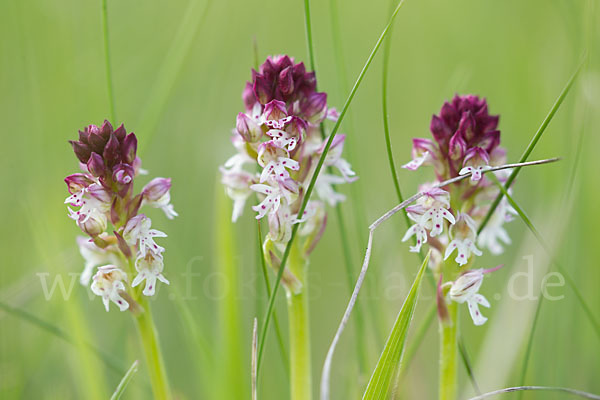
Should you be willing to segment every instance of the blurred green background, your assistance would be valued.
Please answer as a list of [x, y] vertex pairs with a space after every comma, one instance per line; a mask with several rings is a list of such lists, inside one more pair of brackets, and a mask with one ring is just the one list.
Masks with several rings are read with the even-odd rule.
[[[156, 228], [170, 235], [159, 242], [166, 247], [165, 272], [172, 286], [162, 285], [152, 304], [171, 383], [179, 399], [250, 399], [250, 347], [253, 316], [262, 321], [267, 300], [257, 262], [255, 224], [249, 207], [235, 228], [231, 251], [238, 269], [227, 277], [219, 269], [215, 258], [216, 232], [225, 223], [217, 210], [227, 206], [217, 169], [234, 151], [228, 139], [238, 111], [242, 111], [241, 92], [254, 64], [254, 38], [261, 62], [266, 55], [285, 53], [307, 62], [302, 1], [108, 0], [110, 43], [117, 117], [140, 141], [139, 155], [152, 176], [173, 177], [172, 200], [181, 217], [169, 222], [157, 209], [149, 212]], [[143, 359], [132, 320], [127, 313], [105, 312], [99, 299], [75, 282], [66, 301], [58, 288], [47, 300], [39, 273], [46, 274], [49, 284], [60, 275], [69, 289], [71, 275], [84, 267], [74, 240], [79, 231], [66, 214], [64, 177], [78, 169], [68, 141], [85, 125], [109, 118], [100, 1], [42, 0], [3, 0], [0, 4], [0, 110], [2, 138], [0, 164], [2, 224], [0, 300], [54, 324], [74, 338], [74, 346], [23, 319], [0, 309], [0, 398], [92, 398], [91, 391], [99, 390], [99, 398], [111, 393], [121, 378], [84, 347], [88, 341], [109, 354], [124, 371], [136, 359]], [[600, 110], [599, 7], [597, 0], [458, 0], [454, 1], [406, 0], [393, 29], [388, 92], [393, 149], [398, 165], [409, 160], [411, 137], [427, 137], [430, 118], [454, 93], [475, 93], [487, 97], [491, 113], [501, 115], [502, 142], [511, 161], [517, 160], [587, 49], [589, 61], [531, 158], [563, 157], [560, 163], [523, 170], [514, 188], [514, 196], [549, 242], [596, 315], [600, 318], [600, 267], [598, 187]], [[485, 326], [475, 328], [464, 311], [462, 331], [480, 388], [485, 391], [518, 384], [523, 354], [536, 302], [511, 298], [508, 283], [515, 272], [528, 271], [527, 257], [533, 257], [534, 285], [530, 289], [523, 279], [516, 279], [516, 294], [539, 293], [541, 280], [551, 267], [543, 250], [519, 219], [506, 226], [514, 243], [499, 257], [486, 252], [477, 266], [488, 267], [502, 263], [506, 266], [485, 282], [481, 291], [492, 303]], [[341, 189], [349, 196], [343, 207], [356, 272], [362, 261], [368, 224], [396, 203], [385, 153], [381, 109], [381, 52], [369, 71], [341, 128], [348, 136], [345, 152], [361, 180]], [[548, 289], [563, 300], [544, 302], [532, 350], [526, 383], [570, 387], [600, 393], [600, 342], [571, 290], [566, 286]], [[389, 1], [323, 0], [311, 2], [319, 89], [329, 92], [329, 103], [340, 108], [389, 16]], [[367, 319], [369, 368], [373, 367], [420, 262], [400, 240], [406, 227], [398, 215], [376, 233], [373, 260], [361, 300]], [[317, 385], [324, 356], [348, 300], [337, 222], [332, 213], [324, 238], [312, 256], [310, 276], [314, 374]], [[437, 394], [437, 327], [433, 324], [401, 384], [400, 399], [430, 399]], [[334, 359], [333, 396], [338, 399], [356, 398], [369, 376], [359, 376], [352, 328], [347, 330]], [[274, 335], [271, 330], [261, 380], [260, 399], [287, 399], [287, 380]], [[419, 183], [433, 178], [432, 170], [400, 171], [403, 193], [414, 194]], [[150, 394], [144, 363], [124, 398], [148, 398]], [[420, 324], [432, 299], [431, 287], [424, 284], [412, 330]], [[285, 336], [285, 300], [281, 291], [276, 305]], [[474, 393], [461, 369], [462, 399]], [[559, 399], [564, 395], [527, 393], [525, 399]]]

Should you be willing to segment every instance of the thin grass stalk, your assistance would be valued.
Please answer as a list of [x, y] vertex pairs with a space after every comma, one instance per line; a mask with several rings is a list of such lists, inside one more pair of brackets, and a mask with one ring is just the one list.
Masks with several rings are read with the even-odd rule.
[[[400, 1], [389, 21], [376, 43], [356, 81], [343, 107], [331, 133], [316, 167], [297, 215], [302, 215], [307, 205], [315, 185], [317, 179], [333, 140], [365, 75], [369, 68], [382, 42], [385, 38], [395, 18], [404, 2], [404, 0]], [[261, 333], [258, 362], [258, 373], [260, 373], [260, 369], [266, 335], [271, 318], [275, 299], [289, 254], [296, 235], [299, 228], [299, 224], [295, 224], [292, 229], [291, 237], [286, 246], [270, 300]]]
[[[286, 374], [286, 378], [290, 376], [289, 359], [281, 331], [278, 317], [276, 310], [273, 313], [273, 319], [274, 327], [280, 349], [280, 353]], [[271, 286], [266, 264], [261, 240], [262, 236], [261, 221], [257, 219], [257, 228], [259, 255], [262, 274], [264, 280], [267, 297], [271, 296]]]
[[[341, 93], [348, 93], [349, 91], [345, 58], [340, 34], [341, 30], [338, 15], [337, 0], [330, 0], [330, 25], [334, 46], [334, 61], [337, 73], [339, 89]], [[361, 188], [363, 182], [359, 180], [350, 185], [349, 191], [352, 199], [351, 206], [358, 243], [364, 243], [367, 239], [364, 234], [368, 221], [365, 210], [367, 210]], [[359, 314], [364, 314], [363, 321], [367, 320], [363, 307], [368, 307], [368, 314], [374, 322], [366, 324], [372, 328], [377, 348], [381, 348], [386, 334], [384, 330], [384, 318], [382, 308], [372, 301], [359, 301], [356, 306], [357, 324], [359, 324]], [[348, 160], [358, 167], [355, 145], [355, 141], [349, 139], [344, 145]], [[356, 137], [354, 126], [351, 118], [346, 120], [345, 127], [349, 137]], [[371, 295], [378, 293], [376, 282], [368, 281], [366, 291]], [[367, 373], [368, 365], [360, 365], [363, 376]], [[363, 346], [361, 350], [368, 356], [369, 350], [368, 346]], [[352, 283], [348, 288], [350, 295], [353, 288]], [[361, 327], [364, 332], [366, 327]], [[355, 271], [351, 264], [351, 269]], [[361, 337], [357, 333], [357, 338]]]
[[[352, 264], [352, 257], [350, 249], [349, 242], [346, 230], [346, 226], [340, 202], [335, 207], [344, 259], [344, 263], [347, 280], [350, 283], [348, 287], [351, 291], [354, 274], [354, 270]], [[364, 320], [362, 314], [362, 310], [358, 307], [355, 327], [356, 333], [356, 350], [358, 358], [359, 372], [361, 376], [366, 370], [367, 357], [366, 356], [366, 347], [362, 344], [366, 343], [365, 337]], [[305, 22], [307, 45], [311, 70], [316, 73], [315, 55], [312, 37], [312, 29], [310, 7], [310, 0], [304, 0]], [[321, 135], [324, 139], [326, 136], [323, 123], [320, 126]], [[331, 170], [331, 166], [327, 169]]]
[[102, 0], [102, 18], [103, 34], [104, 48], [105, 62], [106, 78], [108, 99], [110, 114], [111, 121], [116, 124], [116, 110], [114, 93], [113, 88], [113, 84], [111, 64], [111, 60], [109, 42], [109, 34], [108, 13], [107, 0]]
[[470, 358], [469, 358], [466, 346], [463, 339], [462, 335], [458, 335], [458, 347], [461, 358], [464, 365], [470, 381], [474, 389], [476, 394], [481, 394], [481, 392], [478, 385], [474, 375], [473, 369], [471, 366]]
[[[584, 58], [570, 78], [558, 97], [540, 126], [528, 145], [521, 157], [519, 163], [526, 162], [529, 156], [537, 144], [539, 140], [561, 105], [572, 86], [582, 67], [587, 59], [587, 55]], [[500, 192], [497, 196], [477, 231], [478, 236], [480, 234], [489, 221], [505, 193]], [[511, 186], [521, 169], [522, 168], [515, 168], [511, 173], [504, 186], [507, 190]]]
[[520, 391], [541, 391], [558, 392], [565, 393], [584, 398], [589, 399], [596, 400], [600, 400], [600, 396], [598, 395], [573, 389], [560, 387], [529, 386], [519, 386], [517, 387], [511, 387], [498, 390], [490, 392], [477, 396], [473, 397], [468, 400], [480, 400], [484, 399], [501, 394]]
[[290, 291], [287, 292], [287, 298], [289, 329], [291, 379], [291, 400], [308, 400], [312, 399], [312, 379], [310, 335], [307, 270], [309, 265], [302, 255], [296, 244], [292, 249], [290, 256], [289, 269], [298, 279], [302, 285], [302, 289], [297, 294]]
[[502, 193], [506, 197], [510, 204], [517, 212], [521, 218], [534, 235], [543, 248], [546, 253], [549, 257], [551, 261], [560, 273], [564, 276], [567, 283], [573, 291], [599, 338], [600, 338], [600, 325], [596, 319], [590, 307], [585, 300], [579, 290], [575, 282], [566, 269], [559, 263], [548, 245], [542, 236], [532, 223], [525, 213], [508, 192], [504, 186], [493, 176], [492, 179], [500, 189]]
[[111, 395], [111, 400], [119, 400], [126, 389], [133, 376], [138, 370], [139, 361], [136, 360], [120, 381], [112, 396]]

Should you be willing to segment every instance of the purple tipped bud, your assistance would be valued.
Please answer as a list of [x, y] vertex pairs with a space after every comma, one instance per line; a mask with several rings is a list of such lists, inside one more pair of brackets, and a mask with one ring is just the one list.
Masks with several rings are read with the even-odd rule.
[[319, 123], [323, 121], [326, 115], [327, 109], [327, 97], [326, 93], [313, 93], [308, 96], [307, 100], [303, 103], [301, 107], [301, 111], [308, 121], [315, 124]]
[[263, 105], [270, 101], [272, 97], [272, 92], [271, 88], [270, 83], [267, 79], [262, 76], [258, 75], [255, 80], [253, 87], [254, 94], [257, 100]]
[[91, 237], [97, 236], [106, 230], [107, 226], [107, 219], [105, 215], [100, 213], [91, 213], [89, 216], [84, 218], [82, 217], [77, 223], [81, 230]]
[[112, 132], [113, 132], [113, 128], [109, 121], [107, 120], [105, 120], [100, 128], [100, 135], [107, 140]]
[[79, 161], [83, 163], [87, 163], [90, 156], [91, 151], [88, 145], [81, 143], [77, 141], [69, 141], [69, 142], [72, 146], [75, 154]]
[[91, 185], [94, 181], [86, 174], [81, 173], [77, 173], [68, 176], [64, 179], [68, 187], [69, 194], [74, 194]]
[[121, 152], [122, 162], [129, 164], [133, 164], [136, 158], [137, 144], [137, 139], [134, 133], [131, 133], [125, 137], [121, 146]]
[[278, 82], [280, 92], [285, 96], [289, 95], [293, 92], [294, 88], [293, 71], [291, 66], [288, 66], [280, 72], [279, 77], [279, 84]]
[[87, 144], [88, 142], [89, 135], [90, 133], [85, 128], [84, 131], [79, 130], [78, 132], [79, 136], [79, 141], [84, 144]]
[[121, 157], [120, 147], [119, 140], [114, 133], [110, 134], [110, 138], [105, 147], [103, 152], [103, 156], [104, 160], [108, 167], [112, 167], [120, 161]]
[[466, 141], [469, 142], [474, 138], [476, 133], [475, 131], [476, 123], [475, 119], [470, 111], [466, 111], [463, 115], [459, 124], [458, 132], [461, 132]]
[[87, 169], [92, 175], [96, 177], [100, 177], [104, 176], [105, 172], [105, 167], [104, 162], [102, 158], [98, 153], [92, 152], [87, 163]]
[[252, 143], [259, 141], [263, 134], [262, 130], [254, 120], [254, 119], [243, 113], [239, 113], [237, 117], [236, 123], [236, 127], [237, 131], [242, 138], [247, 142]]
[[152, 180], [143, 188], [142, 193], [145, 199], [149, 201], [154, 202], [159, 201], [164, 195], [168, 193], [171, 187], [171, 178], [163, 178], [159, 177]]
[[107, 135], [106, 139], [102, 137], [99, 133], [92, 131], [89, 136], [88, 139], [91, 150], [99, 154], [102, 154], [105, 146], [109, 138]]
[[449, 139], [452, 133], [446, 124], [443, 119], [433, 114], [430, 126], [430, 130], [435, 140], [442, 146], [447, 145]]
[[126, 135], [126, 131], [123, 124], [122, 124], [113, 132], [119, 141], [120, 142], [122, 142]]
[[279, 120], [287, 117], [287, 111], [285, 103], [281, 101], [277, 100], [273, 100], [265, 105], [264, 114], [267, 120]]
[[112, 178], [115, 183], [122, 185], [127, 185], [131, 184], [135, 175], [134, 169], [130, 164], [121, 163], [113, 168], [113, 173]]
[[[253, 86], [251, 83], [247, 82], [242, 94], [242, 98], [244, 103], [247, 110], [251, 110], [256, 103], [257, 101], [253, 90]], [[255, 74], [255, 72], [253, 69], [253, 74]]]
[[467, 149], [467, 145], [465, 141], [462, 136], [460, 131], [457, 131], [450, 140], [448, 154], [452, 160], [458, 160], [465, 155]]

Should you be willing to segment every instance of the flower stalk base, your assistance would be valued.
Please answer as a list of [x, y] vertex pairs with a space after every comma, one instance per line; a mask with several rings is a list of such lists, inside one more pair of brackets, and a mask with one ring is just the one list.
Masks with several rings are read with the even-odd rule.
[[291, 251], [288, 266], [293, 274], [302, 282], [302, 288], [297, 294], [287, 291], [287, 296], [289, 327], [289, 333], [291, 352], [291, 400], [312, 400], [312, 394], [311, 355], [310, 336], [309, 313], [307, 282], [307, 274], [308, 264], [301, 255], [297, 245], [293, 244]]
[[440, 365], [439, 388], [439, 400], [455, 400], [457, 389], [457, 339], [458, 321], [457, 317], [458, 313], [458, 304], [454, 302], [447, 303], [448, 319], [444, 321], [440, 320], [439, 324], [440, 342]]

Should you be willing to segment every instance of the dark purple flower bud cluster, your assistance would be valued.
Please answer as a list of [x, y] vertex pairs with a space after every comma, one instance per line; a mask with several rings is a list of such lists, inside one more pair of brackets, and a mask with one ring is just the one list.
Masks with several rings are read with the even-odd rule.
[[499, 116], [489, 114], [486, 100], [474, 95], [461, 96], [457, 95], [449, 102], [445, 102], [438, 116], [434, 114], [429, 128], [434, 139], [413, 139], [413, 161], [404, 166], [409, 169], [415, 169], [424, 164], [430, 164], [434, 166], [436, 174], [440, 180], [458, 176], [464, 168], [474, 168], [488, 166], [493, 161], [504, 159], [504, 150], [499, 147], [500, 141], [500, 132], [498, 128]]
[[109, 302], [113, 301], [122, 311], [129, 307], [128, 301], [121, 297], [127, 286], [126, 270], [131, 269], [128, 265], [120, 265], [123, 258], [132, 259], [135, 255], [135, 267], [138, 273], [131, 286], [136, 286], [145, 280], [146, 284], [143, 294], [148, 296], [153, 295], [157, 280], [169, 283], [162, 274], [164, 248], [156, 244], [152, 238], [166, 236], [163, 232], [152, 229], [150, 219], [138, 211], [145, 205], [162, 209], [169, 219], [177, 215], [170, 203], [171, 178], [155, 178], [146, 185], [138, 195], [133, 192], [134, 181], [137, 175], [144, 172], [140, 167], [141, 161], [136, 157], [137, 139], [133, 133], [127, 133], [123, 125], [116, 129], [106, 120], [101, 126], [91, 125], [79, 132], [79, 140], [70, 142], [84, 172], [69, 175], [65, 179], [70, 195], [64, 202], [69, 205], [69, 215], [92, 240], [79, 240], [81, 253], [86, 259], [86, 267], [81, 280], [82, 284], [88, 285], [94, 268], [98, 267], [98, 272], [94, 275], [91, 290], [102, 298], [107, 311]]
[[243, 98], [247, 111], [253, 110], [257, 104], [264, 106], [276, 99], [284, 103], [288, 114], [297, 116], [309, 121], [318, 123], [324, 119], [327, 108], [327, 94], [316, 92], [316, 78], [314, 72], [307, 72], [303, 63], [295, 63], [293, 59], [286, 55], [271, 56], [260, 66], [259, 71], [252, 70], [252, 81], [247, 83], [243, 93]]

